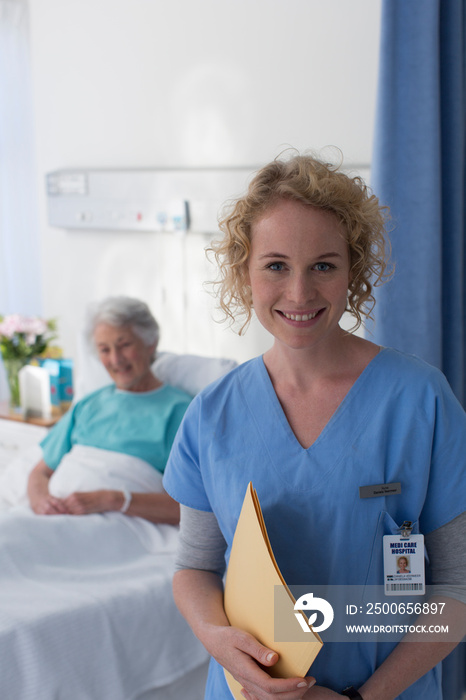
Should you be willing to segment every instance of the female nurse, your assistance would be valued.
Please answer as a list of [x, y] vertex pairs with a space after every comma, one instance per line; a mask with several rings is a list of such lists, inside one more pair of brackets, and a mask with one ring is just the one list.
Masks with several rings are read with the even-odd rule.
[[[245, 196], [235, 202], [221, 223], [224, 239], [214, 246], [221, 273], [219, 303], [229, 317], [250, 319], [252, 311], [275, 339], [269, 352], [244, 364], [200, 394], [189, 407], [174, 444], [164, 478], [164, 487], [181, 505], [181, 549], [173, 586], [178, 606], [212, 657], [206, 692], [208, 700], [231, 699], [222, 666], [241, 683], [246, 700], [312, 700], [349, 697], [371, 700], [441, 699], [441, 679], [438, 664], [456, 643], [429, 641], [325, 643], [306, 678], [273, 678], [266, 672], [277, 660], [277, 654], [243, 631], [230, 626], [223, 607], [222, 579], [247, 485], [251, 480], [258, 494], [274, 554], [288, 585], [366, 586], [383, 584], [383, 535], [396, 535], [405, 519], [413, 522], [413, 533], [424, 533], [430, 558], [429, 574], [433, 583], [448, 585], [450, 624], [464, 630], [465, 606], [454, 584], [464, 581], [466, 417], [442, 374], [419, 359], [376, 344], [344, 330], [339, 323], [345, 310], [354, 315], [357, 327], [373, 307], [372, 285], [386, 277], [387, 261], [383, 209], [359, 178], [350, 178], [334, 167], [306, 155], [272, 162], [256, 174]], [[400, 483], [396, 494], [380, 490], [369, 498], [360, 498], [360, 486]], [[459, 562], [445, 574], [445, 562]], [[464, 548], [461, 557], [452, 542]]]

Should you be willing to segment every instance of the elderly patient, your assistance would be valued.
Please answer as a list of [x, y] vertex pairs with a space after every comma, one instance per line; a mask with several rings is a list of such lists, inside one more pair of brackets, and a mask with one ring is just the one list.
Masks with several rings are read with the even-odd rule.
[[112, 384], [90, 394], [74, 405], [50, 432], [41, 444], [43, 457], [31, 472], [28, 483], [28, 496], [32, 510], [38, 514], [65, 514], [78, 515], [111, 511], [119, 511], [157, 523], [177, 524], [179, 517], [179, 505], [165, 492], [130, 492], [126, 489], [100, 488], [93, 490], [77, 490], [60, 498], [50, 492], [51, 478], [75, 446], [81, 445], [119, 453], [143, 460], [162, 475], [175, 434], [191, 398], [187, 393], [163, 383], [151, 371], [159, 335], [158, 325], [145, 302], [123, 296], [106, 299], [90, 308], [88, 313], [87, 336], [112, 380]]

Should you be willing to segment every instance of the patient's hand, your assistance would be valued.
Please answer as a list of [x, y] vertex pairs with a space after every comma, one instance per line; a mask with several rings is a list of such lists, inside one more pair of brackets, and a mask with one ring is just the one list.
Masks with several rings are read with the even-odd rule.
[[42, 459], [32, 470], [28, 480], [27, 492], [31, 508], [35, 513], [47, 515], [50, 514], [63, 514], [67, 513], [66, 506], [63, 500], [55, 497], [50, 494], [48, 488], [50, 478], [53, 472]]
[[68, 514], [75, 515], [80, 515], [119, 510], [122, 504], [121, 501], [122, 496], [120, 491], [106, 490], [98, 490], [87, 492], [74, 492], [62, 500]]
[[45, 515], [64, 514], [68, 512], [62, 499], [54, 497], [47, 493], [42, 496], [39, 495], [32, 498], [30, 496], [30, 504], [33, 511], [37, 514]]
[[[28, 494], [31, 507], [37, 514], [60, 514], [81, 515], [114, 511], [120, 511], [125, 502], [124, 491], [104, 489], [86, 492], [75, 492], [64, 498], [53, 497], [48, 490], [49, 479], [54, 472], [42, 461], [32, 470], [28, 485]], [[160, 493], [133, 493], [130, 506], [124, 515], [131, 516], [137, 516], [154, 523], [163, 523], [175, 525], [179, 524], [179, 505], [166, 492]]]
[[31, 508], [35, 513], [45, 515], [62, 514], [79, 515], [109, 511], [120, 510], [124, 501], [124, 496], [121, 491], [107, 490], [99, 490], [88, 492], [75, 492], [64, 498], [53, 497], [49, 492], [49, 485], [50, 479], [54, 471], [41, 459], [38, 464], [33, 468], [29, 477], [27, 490]]

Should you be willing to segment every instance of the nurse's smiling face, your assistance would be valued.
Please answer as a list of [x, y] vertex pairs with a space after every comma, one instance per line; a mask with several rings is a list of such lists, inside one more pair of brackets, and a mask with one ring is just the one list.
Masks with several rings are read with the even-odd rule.
[[341, 333], [339, 322], [346, 308], [350, 271], [349, 252], [344, 228], [333, 213], [303, 204], [295, 200], [281, 199], [257, 221], [252, 226], [251, 250], [248, 267], [248, 274], [254, 309], [262, 325], [281, 343], [293, 348], [304, 348], [339, 337]]
[[138, 392], [147, 391], [153, 388], [154, 377], [151, 371], [151, 364], [156, 345], [148, 346], [133, 330], [131, 326], [113, 326], [105, 323], [101, 323], [96, 326], [94, 333], [94, 339], [100, 360], [116, 385], [119, 389]]

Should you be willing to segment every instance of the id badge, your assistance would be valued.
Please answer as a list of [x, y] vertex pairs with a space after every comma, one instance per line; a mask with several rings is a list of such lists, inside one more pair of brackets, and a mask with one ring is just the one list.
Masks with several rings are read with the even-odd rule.
[[421, 533], [405, 537], [398, 535], [387, 535], [383, 537], [384, 583], [385, 595], [392, 596], [423, 595], [425, 591], [425, 570], [424, 537]]

